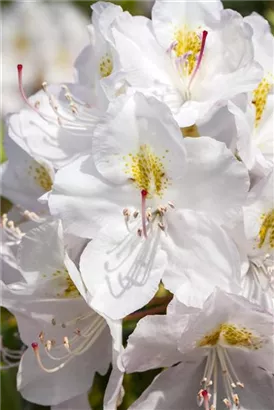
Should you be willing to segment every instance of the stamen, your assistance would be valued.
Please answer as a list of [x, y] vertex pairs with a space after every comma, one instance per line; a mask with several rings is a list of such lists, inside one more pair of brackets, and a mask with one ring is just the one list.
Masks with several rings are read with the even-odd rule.
[[67, 361], [60, 364], [60, 365], [50, 369], [46, 368], [43, 364], [41, 360], [39, 349], [39, 347], [37, 343], [33, 342], [31, 345], [35, 354], [38, 364], [42, 370], [43, 370], [48, 373], [53, 373], [58, 371], [64, 367], [72, 358], [72, 357], [67, 360]]
[[147, 240], [146, 220], [146, 198], [148, 194], [148, 192], [147, 191], [143, 189], [141, 192], [141, 204], [142, 222], [142, 228], [144, 236]]
[[202, 34], [202, 42], [200, 51], [196, 66], [190, 80], [188, 87], [188, 89], [190, 88], [193, 81], [198, 71], [203, 57], [206, 41], [206, 40], [208, 33], [205, 29]]

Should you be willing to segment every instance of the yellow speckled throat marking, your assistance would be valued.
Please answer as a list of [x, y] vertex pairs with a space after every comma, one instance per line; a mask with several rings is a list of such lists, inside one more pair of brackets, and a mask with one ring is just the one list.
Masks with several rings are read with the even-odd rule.
[[192, 71], [193, 71], [196, 64], [196, 57], [200, 52], [202, 43], [201, 39], [198, 34], [194, 31], [189, 31], [185, 26], [184, 28], [176, 31], [175, 34], [175, 40], [177, 41], [177, 45], [175, 46], [174, 50], [178, 58], [180, 57], [188, 53], [190, 54], [187, 58], [186, 74], [191, 75]]
[[261, 82], [257, 88], [253, 93], [253, 100], [252, 102], [255, 106], [256, 112], [255, 127], [258, 127], [259, 124], [261, 119], [267, 102], [267, 98], [272, 86], [270, 82], [269, 83], [265, 77]]
[[260, 338], [244, 327], [238, 327], [232, 324], [224, 323], [215, 329], [210, 333], [206, 334], [197, 344], [198, 347], [212, 347], [217, 345], [220, 341], [228, 345], [236, 347], [242, 347], [253, 350], [256, 350], [262, 346], [262, 342]]
[[106, 55], [101, 58], [99, 66], [99, 69], [101, 77], [103, 78], [107, 77], [112, 73], [113, 67], [112, 57], [107, 53]]
[[28, 175], [32, 176], [35, 182], [43, 189], [47, 192], [51, 190], [52, 189], [52, 185], [53, 183], [49, 174], [45, 166], [35, 163], [34, 164], [29, 166], [28, 171]]
[[274, 209], [273, 209], [267, 214], [262, 214], [261, 218], [262, 220], [262, 224], [259, 233], [259, 239], [258, 248], [262, 248], [266, 241], [269, 241], [270, 248], [274, 248]]
[[[165, 169], [162, 161], [165, 157], [165, 154], [161, 157], [156, 156], [153, 151], [149, 145], [145, 144], [140, 146], [139, 151], [135, 154], [130, 153], [129, 155], [123, 158], [126, 161], [125, 166], [125, 172], [134, 182], [136, 186], [140, 191], [144, 190], [148, 193], [147, 197], [151, 198], [155, 195], [162, 197], [165, 189], [169, 186], [169, 181], [165, 173]], [[166, 154], [168, 151], [166, 149]]]

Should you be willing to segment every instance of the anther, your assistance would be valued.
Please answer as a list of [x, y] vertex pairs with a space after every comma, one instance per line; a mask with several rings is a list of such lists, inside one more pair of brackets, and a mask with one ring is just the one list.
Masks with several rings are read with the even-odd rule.
[[123, 210], [123, 214], [126, 219], [128, 220], [130, 216], [130, 212], [128, 208], [124, 208]]
[[48, 352], [49, 351], [50, 351], [52, 347], [52, 343], [51, 340], [47, 340], [45, 346]]
[[142, 237], [142, 230], [140, 227], [137, 231], [138, 236], [141, 237]]
[[139, 215], [139, 211], [135, 210], [133, 214], [133, 217], [136, 219], [138, 216]]
[[222, 400], [224, 401], [223, 402], [228, 409], [232, 408], [231, 407], [231, 405], [230, 401], [226, 398]]
[[165, 227], [163, 223], [159, 222], [158, 223], [159, 228], [163, 231], [165, 231]]
[[168, 205], [173, 209], [175, 208], [175, 205], [170, 201], [168, 201]]
[[44, 342], [44, 333], [42, 330], [39, 335], [39, 338], [42, 343]]
[[236, 382], [236, 385], [239, 387], [244, 388], [244, 384], [240, 382]]
[[236, 406], [238, 407], [240, 405], [240, 401], [238, 395], [237, 394], [233, 394], [233, 400]]
[[68, 337], [65, 336], [63, 340], [64, 347], [68, 350], [70, 349], [70, 347]]
[[55, 317], [54, 319], [53, 317], [51, 322], [54, 327], [56, 324], [56, 322]]

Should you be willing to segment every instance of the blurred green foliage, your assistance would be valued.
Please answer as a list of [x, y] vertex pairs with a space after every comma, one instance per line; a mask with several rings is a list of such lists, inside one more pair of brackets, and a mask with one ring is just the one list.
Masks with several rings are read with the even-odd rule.
[[[1, 371], [1, 410], [47, 410], [47, 407], [39, 406], [25, 401], [16, 390], [16, 368]], [[136, 400], [142, 392], [150, 383], [159, 371], [150, 371], [144, 373], [128, 375], [125, 376], [124, 384], [125, 390], [125, 395], [123, 403], [119, 409], [126, 410], [130, 404]], [[224, 1], [224, 6], [238, 11], [243, 15], [248, 15], [254, 11], [266, 17], [272, 26], [272, 31], [274, 26], [274, 1], [266, 1], [258, 0], [256, 1]], [[17, 331], [15, 320], [5, 309], [1, 309], [1, 332], [5, 346], [16, 349], [20, 348], [20, 342], [16, 335]], [[110, 372], [110, 369], [106, 376], [96, 376], [90, 395], [90, 401], [93, 410], [101, 410], [103, 401], [104, 392]], [[117, 1], [116, 4], [120, 4], [123, 8], [133, 14], [145, 14], [149, 15], [149, 8], [148, 1], [133, 1]], [[75, 1], [75, 5], [88, 15], [91, 13], [90, 9], [91, 1]], [[1, 125], [0, 139], [1, 137], [0, 146], [1, 148], [0, 157], [1, 164], [6, 158], [2, 145], [3, 139], [3, 126]], [[127, 322], [125, 326], [125, 340], [128, 336], [133, 330], [136, 323]], [[1, 199], [1, 213], [7, 212], [11, 204], [4, 199]], [[1, 6], [8, 7], [11, 3], [11, 1], [3, 1]]]

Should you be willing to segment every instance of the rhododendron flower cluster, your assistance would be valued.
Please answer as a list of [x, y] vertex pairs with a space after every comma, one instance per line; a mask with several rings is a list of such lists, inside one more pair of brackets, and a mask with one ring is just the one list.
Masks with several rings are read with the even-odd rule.
[[[274, 367], [273, 320], [274, 277], [273, 94], [273, 60], [274, 42], [268, 23], [256, 13], [244, 18], [234, 10], [224, 9], [220, 1], [179, 1], [155, 0], [151, 19], [132, 15], [113, 3], [99, 1], [92, 6], [92, 19], [88, 29], [92, 41], [80, 52], [75, 64], [76, 79], [73, 83], [48, 84], [46, 77], [39, 92], [27, 98], [23, 78], [32, 73], [18, 60], [18, 88], [25, 106], [22, 110], [7, 117], [5, 142], [8, 159], [1, 167], [2, 195], [12, 202], [14, 208], [2, 217], [2, 304], [16, 316], [21, 339], [26, 347], [14, 352], [0, 343], [5, 368], [18, 363], [17, 388], [27, 400], [57, 409], [90, 409], [87, 397], [96, 372], [104, 374], [112, 367], [104, 398], [104, 410], [116, 410], [122, 402], [125, 391], [124, 374], [158, 368], [160, 373], [129, 409], [143, 410], [219, 410], [224, 409], [273, 410]], [[123, 325], [129, 318], [138, 324], [127, 340], [123, 340]], [[151, 308], [154, 300], [159, 300], [157, 314]]]

